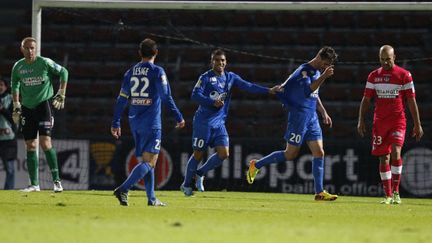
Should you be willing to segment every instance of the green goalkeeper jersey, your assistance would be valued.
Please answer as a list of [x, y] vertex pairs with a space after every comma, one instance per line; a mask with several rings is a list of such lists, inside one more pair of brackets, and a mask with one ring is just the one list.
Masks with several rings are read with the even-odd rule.
[[63, 82], [67, 82], [68, 76], [68, 71], [63, 67], [59, 65], [52, 60], [48, 58], [37, 56], [35, 61], [29, 64], [25, 60], [24, 58], [16, 62], [12, 70], [11, 84], [13, 94], [19, 92], [21, 97], [21, 104], [26, 107], [32, 109], [39, 105], [40, 103], [49, 99], [54, 95], [52, 82], [53, 76], [60, 76], [60, 80]]

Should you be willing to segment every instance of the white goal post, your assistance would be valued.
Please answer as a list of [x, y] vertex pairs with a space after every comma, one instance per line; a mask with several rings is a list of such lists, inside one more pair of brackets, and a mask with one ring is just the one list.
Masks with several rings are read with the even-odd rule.
[[291, 2], [259, 2], [237, 1], [156, 1], [134, 0], [33, 0], [32, 15], [32, 36], [39, 42], [38, 55], [40, 55], [41, 47], [41, 35], [42, 13], [42, 8], [78, 8], [101, 9], [168, 9], [191, 10], [238, 10], [289, 11], [428, 11], [432, 10], [432, 2]]

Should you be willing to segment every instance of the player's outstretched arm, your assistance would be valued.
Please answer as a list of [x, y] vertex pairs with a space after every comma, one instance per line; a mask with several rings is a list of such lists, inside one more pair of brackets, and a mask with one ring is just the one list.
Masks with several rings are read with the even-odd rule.
[[282, 85], [276, 85], [269, 89], [269, 93], [274, 95], [274, 94], [278, 93], [283, 92], [283, 88]]
[[357, 130], [360, 136], [363, 138], [366, 132], [365, 122], [364, 119], [365, 115], [369, 109], [371, 104], [371, 99], [368, 97], [364, 96], [362, 99], [359, 110], [359, 115], [358, 119]]
[[242, 79], [241, 77], [236, 74], [232, 74], [236, 76], [234, 76], [234, 86], [251, 93], [264, 94], [273, 92], [271, 90], [271, 89], [253, 83]]
[[408, 107], [410, 111], [413, 121], [414, 125], [412, 133], [412, 137], [415, 137], [416, 141], [419, 141], [423, 135], [423, 130], [421, 124], [419, 112], [415, 97], [411, 97], [413, 98], [407, 98]]

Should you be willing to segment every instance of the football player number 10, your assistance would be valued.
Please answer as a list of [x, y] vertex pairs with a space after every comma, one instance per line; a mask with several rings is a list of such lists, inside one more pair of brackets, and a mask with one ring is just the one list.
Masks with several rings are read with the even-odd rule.
[[202, 148], [204, 145], [204, 141], [203, 139], [193, 138], [193, 146], [195, 147]]

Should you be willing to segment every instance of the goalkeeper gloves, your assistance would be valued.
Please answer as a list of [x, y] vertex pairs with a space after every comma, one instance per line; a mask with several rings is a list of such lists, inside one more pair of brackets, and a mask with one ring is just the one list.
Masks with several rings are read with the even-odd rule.
[[53, 98], [53, 106], [57, 109], [59, 110], [64, 108], [65, 98], [65, 89], [59, 89], [57, 93]]
[[16, 126], [19, 126], [20, 122], [21, 116], [22, 111], [20, 102], [13, 102], [13, 109], [12, 118]]

